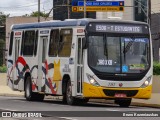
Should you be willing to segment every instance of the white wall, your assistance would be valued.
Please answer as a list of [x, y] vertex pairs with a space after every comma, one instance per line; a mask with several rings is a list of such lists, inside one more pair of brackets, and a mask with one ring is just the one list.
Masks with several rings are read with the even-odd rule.
[[153, 12], [156, 13], [160, 13], [160, 0], [151, 0], [151, 10], [152, 12], [151, 12], [153, 15]]
[[[108, 19], [108, 17], [120, 17], [125, 20], [134, 20], [134, 14], [133, 16], [134, 10], [134, 8], [132, 7], [124, 7], [124, 12], [97, 12], [96, 15], [97, 19]], [[133, 0], [124, 0], [125, 6], [133, 6]], [[99, 1], [120, 1], [118, 0], [96, 0]]]

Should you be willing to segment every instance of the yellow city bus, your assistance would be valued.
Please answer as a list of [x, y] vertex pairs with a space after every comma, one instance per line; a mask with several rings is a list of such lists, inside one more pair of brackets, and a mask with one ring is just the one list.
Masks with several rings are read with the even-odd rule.
[[14, 90], [25, 91], [25, 96], [27, 100], [35, 100], [42, 101], [45, 95], [63, 96], [63, 101], [70, 105], [81, 103], [86, 103], [90, 99], [110, 99], [115, 100], [116, 103], [123, 107], [127, 107], [130, 105], [132, 98], [144, 99], [148, 99], [151, 97], [152, 81], [152, 44], [149, 26], [145, 23], [132, 21], [108, 20], [84, 19], [78, 19], [77, 20], [51, 21], [39, 23], [18, 24], [12, 26], [11, 32], [9, 49], [7, 67], [8, 67], [7, 80], [8, 85]]

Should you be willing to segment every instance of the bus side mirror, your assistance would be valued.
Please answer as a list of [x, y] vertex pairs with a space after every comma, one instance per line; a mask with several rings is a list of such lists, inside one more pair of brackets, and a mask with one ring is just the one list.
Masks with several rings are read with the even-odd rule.
[[82, 40], [82, 48], [85, 49], [87, 48], [87, 40], [88, 39], [84, 38]]

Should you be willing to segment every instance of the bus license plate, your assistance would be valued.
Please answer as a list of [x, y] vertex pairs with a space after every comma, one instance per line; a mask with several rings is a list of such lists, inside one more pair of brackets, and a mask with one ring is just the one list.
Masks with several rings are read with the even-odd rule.
[[121, 93], [117, 93], [116, 92], [115, 97], [122, 98], [127, 97], [126, 94]]

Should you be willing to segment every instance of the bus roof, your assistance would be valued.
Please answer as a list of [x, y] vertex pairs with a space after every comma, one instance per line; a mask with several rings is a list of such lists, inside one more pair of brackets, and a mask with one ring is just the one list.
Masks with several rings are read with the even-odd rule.
[[24, 29], [28, 29], [43, 28], [58, 27], [63, 27], [78, 26], [85, 26], [90, 22], [106, 22], [119, 23], [123, 23], [138, 24], [146, 24], [148, 23], [134, 21], [130, 21], [118, 20], [105, 20], [89, 19], [75, 19], [77, 20], [73, 19], [74, 20], [69, 19], [71, 20], [61, 21], [49, 21], [37, 23], [31, 23], [17, 24], [13, 25], [11, 29], [13, 30]]
[[23, 29], [40, 28], [45, 28], [56, 27], [60, 27], [75, 26], [87, 26], [85, 25], [89, 22], [85, 20], [71, 20], [69, 21], [49, 21], [37, 23], [31, 23], [17, 24], [12, 26], [12, 30]]

